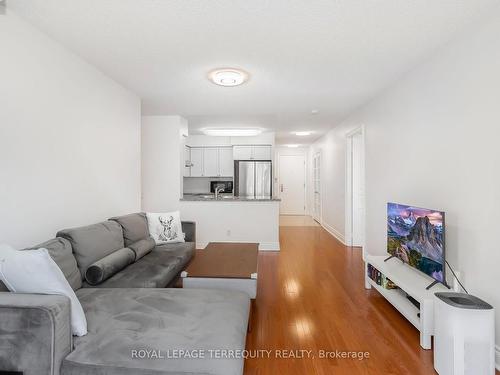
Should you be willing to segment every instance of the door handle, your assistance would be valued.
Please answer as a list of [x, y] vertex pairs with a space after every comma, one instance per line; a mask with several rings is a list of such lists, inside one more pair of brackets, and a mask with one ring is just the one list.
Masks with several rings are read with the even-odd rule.
[[283, 192], [283, 184], [280, 184], [280, 191]]

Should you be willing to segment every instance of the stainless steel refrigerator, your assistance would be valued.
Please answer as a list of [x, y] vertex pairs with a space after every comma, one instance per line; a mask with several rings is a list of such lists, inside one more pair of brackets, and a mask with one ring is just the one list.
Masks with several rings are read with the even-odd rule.
[[272, 161], [235, 161], [235, 174], [234, 195], [248, 198], [269, 199], [272, 197]]

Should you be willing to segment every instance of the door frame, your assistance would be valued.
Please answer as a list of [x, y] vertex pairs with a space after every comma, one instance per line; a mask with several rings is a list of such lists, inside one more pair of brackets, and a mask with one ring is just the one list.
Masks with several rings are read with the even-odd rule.
[[362, 153], [361, 158], [361, 168], [362, 182], [365, 188], [363, 207], [363, 216], [361, 219], [363, 228], [362, 243], [363, 254], [365, 253], [366, 233], [366, 227], [365, 223], [366, 213], [366, 203], [365, 163], [365, 126], [362, 125], [346, 133], [346, 152], [345, 157], [346, 161], [345, 172], [345, 241], [347, 246], [353, 246], [353, 208], [352, 202], [353, 198], [352, 183], [353, 176], [352, 172], [353, 168], [352, 161], [352, 141], [354, 136], [361, 135], [361, 149]]
[[280, 189], [281, 181], [281, 159], [280, 161], [281, 156], [300, 156], [304, 158], [303, 174], [304, 180], [304, 210], [302, 215], [307, 215], [308, 208], [307, 199], [307, 176], [306, 172], [307, 158], [307, 152], [288, 152], [284, 153], [277, 150], [276, 155], [277, 164], [275, 169], [276, 171], [276, 179], [277, 183], [276, 190], [278, 196], [281, 200], [281, 187]]
[[[323, 219], [322, 218], [323, 208], [322, 191], [323, 193], [322, 184], [322, 154], [321, 150], [316, 150], [312, 156], [312, 174], [311, 172], [312, 178], [312, 184], [311, 188], [312, 192], [312, 203], [311, 201], [312, 207], [311, 213], [312, 219], [316, 221], [322, 226]], [[318, 218], [315, 218], [315, 195], [314, 197], [315, 191], [314, 171], [315, 169], [314, 162], [316, 157], [320, 158], [319, 159], [319, 188], [320, 200], [319, 207], [320, 205], [320, 210]]]

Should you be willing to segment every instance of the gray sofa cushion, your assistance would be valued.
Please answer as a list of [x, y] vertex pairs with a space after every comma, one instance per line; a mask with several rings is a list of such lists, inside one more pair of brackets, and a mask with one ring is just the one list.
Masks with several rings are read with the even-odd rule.
[[[220, 359], [210, 358], [209, 350], [219, 349], [244, 350], [250, 302], [246, 294], [231, 291], [186, 289], [90, 289], [83, 288], [76, 292], [86, 313], [88, 322], [88, 335], [75, 338], [75, 350], [64, 359], [62, 367], [62, 375], [97, 374], [101, 375], [206, 374], [229, 375], [241, 374], [243, 370], [243, 359]], [[142, 349], [156, 350], [165, 355], [168, 351], [179, 350], [204, 350], [205, 359], [142, 359], [133, 357], [133, 351]]]
[[141, 258], [152, 251], [155, 248], [156, 244], [153, 238], [152, 237], [148, 237], [144, 239], [143, 239], [131, 244], [128, 246], [135, 254], [135, 260], [137, 260]]
[[19, 371], [26, 375], [59, 375], [62, 361], [72, 350], [72, 339], [70, 319], [70, 300], [66, 296], [11, 293], [0, 293], [0, 371]]
[[57, 237], [62, 237], [70, 241], [82, 278], [84, 277], [87, 269], [90, 265], [119, 249], [124, 247], [123, 231], [120, 225], [113, 220], [82, 227], [61, 230], [57, 233]]
[[110, 254], [94, 263], [88, 267], [85, 276], [86, 281], [91, 285], [96, 285], [101, 283], [105, 280], [116, 274], [130, 264], [134, 262], [135, 258], [135, 254], [130, 248], [122, 248]]
[[146, 238], [150, 235], [149, 233], [147, 221], [145, 213], [134, 213], [126, 215], [115, 217], [108, 219], [115, 221], [120, 224], [123, 230], [123, 234], [124, 238], [125, 246], [129, 247], [130, 244], [134, 243]]
[[82, 276], [77, 266], [77, 263], [72, 251], [72, 247], [70, 242], [63, 238], [55, 238], [35, 246], [25, 249], [27, 250], [43, 248], [47, 249], [51, 257], [59, 267], [73, 289], [74, 291], [82, 287]]
[[100, 284], [96, 286], [91, 286], [87, 283], [84, 283], [84, 287], [106, 288], [164, 288], [181, 272], [192, 257], [195, 251], [193, 243], [176, 243], [157, 246], [153, 251]]

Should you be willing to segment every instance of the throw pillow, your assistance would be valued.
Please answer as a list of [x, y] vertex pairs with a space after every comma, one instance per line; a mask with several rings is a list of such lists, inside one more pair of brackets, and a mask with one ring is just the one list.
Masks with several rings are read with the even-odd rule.
[[61, 270], [50, 256], [48, 250], [43, 248], [32, 250], [18, 251], [6, 245], [0, 245], [0, 279], [11, 292], [20, 293], [48, 294], [65, 295], [71, 300], [71, 326], [73, 335], [79, 336], [83, 336], [87, 334], [87, 321], [82, 307], [72, 288], [69, 284]]
[[88, 268], [85, 275], [86, 281], [91, 285], [97, 285], [106, 280], [125, 268], [135, 260], [135, 254], [130, 248], [123, 248], [112, 253], [94, 263]]
[[181, 242], [185, 242], [183, 233], [182, 232], [182, 228], [179, 210], [174, 212], [162, 213], [146, 213], [150, 235], [155, 240], [156, 244], [160, 244]]

